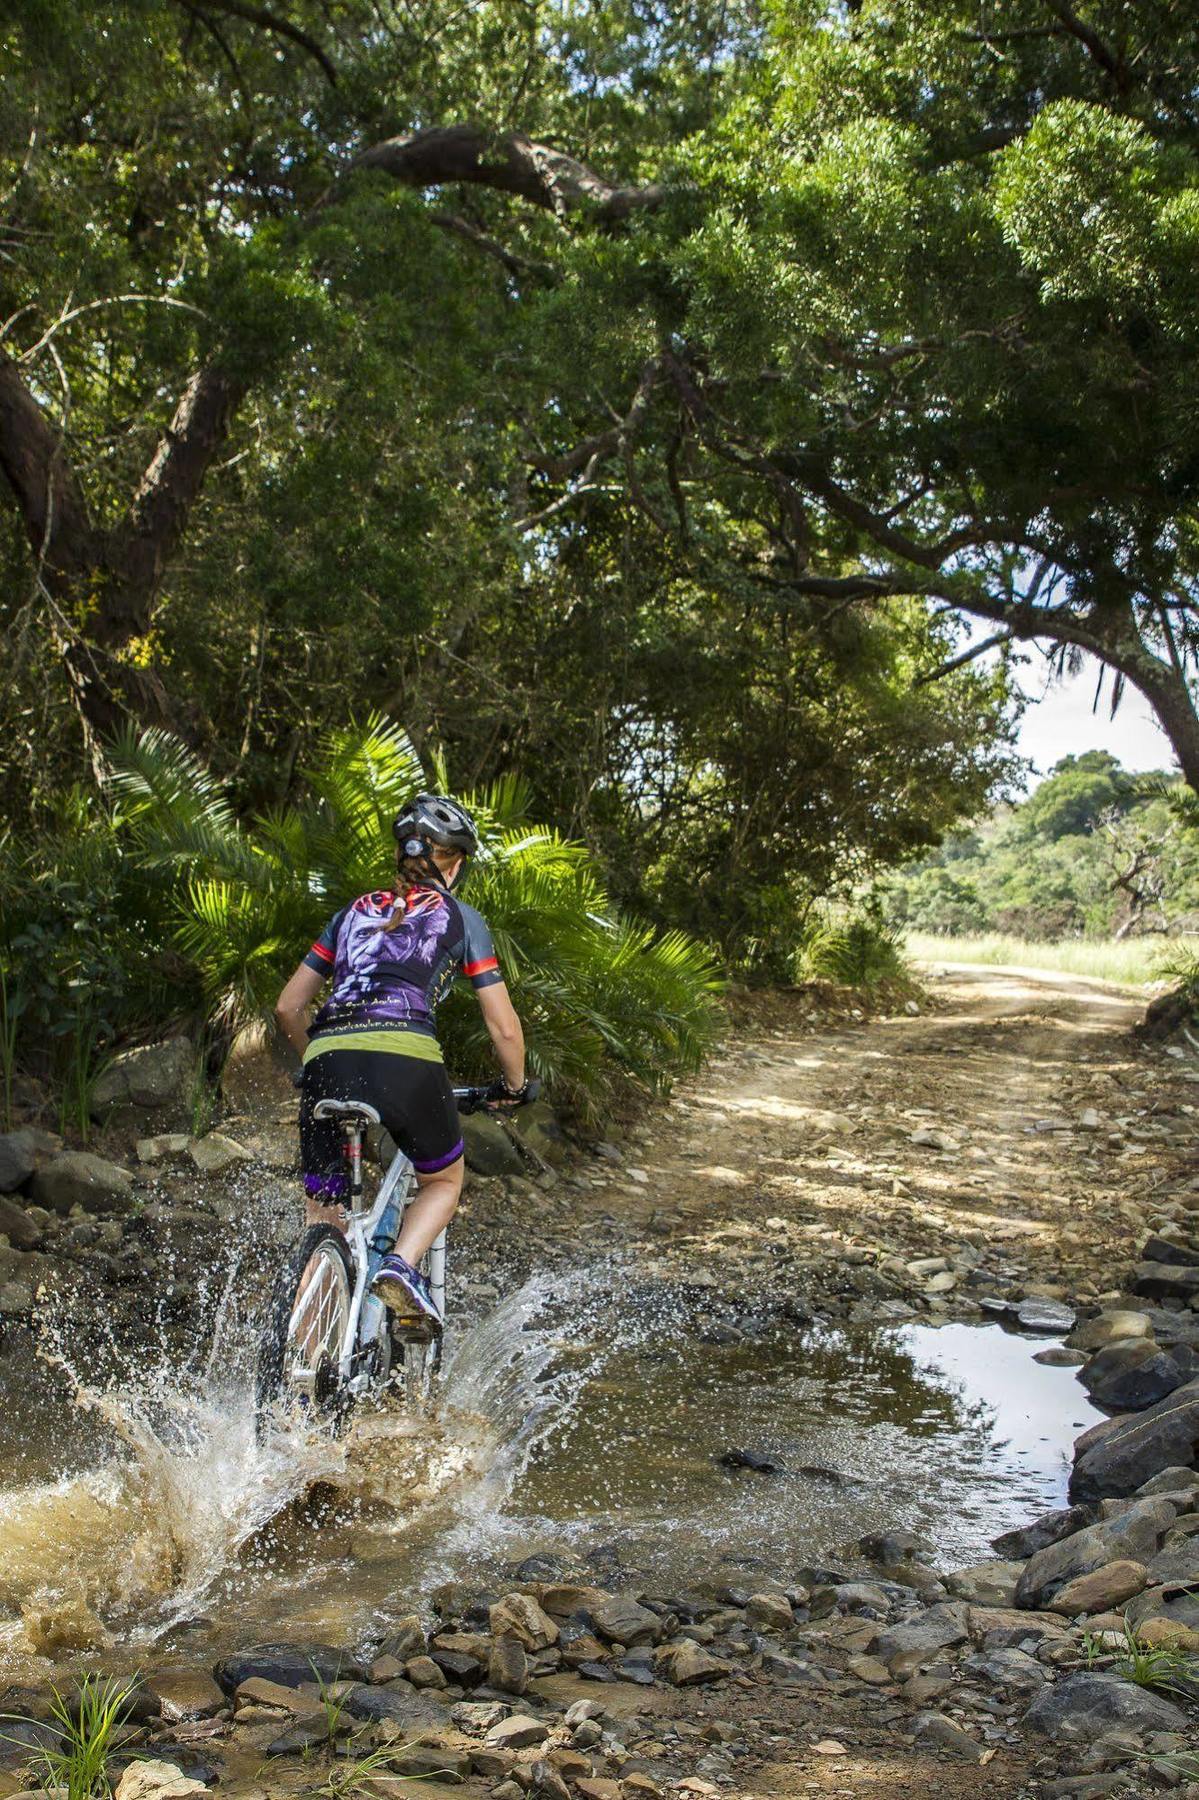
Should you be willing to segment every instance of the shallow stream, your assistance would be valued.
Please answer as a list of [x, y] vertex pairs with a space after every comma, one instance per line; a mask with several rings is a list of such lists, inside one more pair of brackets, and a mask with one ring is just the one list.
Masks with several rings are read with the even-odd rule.
[[[8, 1348], [0, 1361], [0, 1668], [12, 1675], [85, 1659], [90, 1665], [208, 1658], [221, 1648], [258, 1639], [305, 1636], [343, 1643], [382, 1635], [390, 1619], [421, 1608], [442, 1581], [492, 1578], [533, 1553], [587, 1558], [604, 1575], [641, 1573], [659, 1588], [726, 1572], [792, 1578], [805, 1567], [840, 1565], [864, 1531], [902, 1526], [925, 1534], [942, 1568], [986, 1558], [992, 1536], [1064, 1500], [1072, 1438], [1096, 1417], [1071, 1371], [1032, 1360], [1047, 1340], [1008, 1335], [996, 1326], [768, 1329], [752, 1342], [702, 1343], [683, 1295], [647, 1285], [629, 1298], [618, 1270], [607, 1265], [529, 1282], [453, 1343], [433, 1413], [419, 1419], [390, 1408], [364, 1413], [342, 1440], [296, 1430], [256, 1442], [252, 1409], [253, 1334], [232, 1302], [218, 1309], [210, 1345], [183, 1369], [164, 1329], [134, 1356], [114, 1350], [103, 1389], [90, 1389], [67, 1344], [50, 1345], [51, 1362]], [[767, 1455], [777, 1472], [726, 1466], [722, 1458], [741, 1449]]]

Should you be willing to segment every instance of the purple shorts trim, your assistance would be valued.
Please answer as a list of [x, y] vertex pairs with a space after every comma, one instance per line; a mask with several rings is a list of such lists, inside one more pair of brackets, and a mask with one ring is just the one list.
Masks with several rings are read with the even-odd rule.
[[344, 1199], [349, 1191], [349, 1179], [344, 1173], [322, 1175], [309, 1173], [304, 1175], [304, 1186], [306, 1194], [314, 1200], [335, 1200]]
[[447, 1154], [433, 1160], [413, 1160], [413, 1167], [418, 1173], [429, 1174], [437, 1172], [449, 1166], [463, 1155], [464, 1147], [464, 1140], [460, 1138], [452, 1150]]

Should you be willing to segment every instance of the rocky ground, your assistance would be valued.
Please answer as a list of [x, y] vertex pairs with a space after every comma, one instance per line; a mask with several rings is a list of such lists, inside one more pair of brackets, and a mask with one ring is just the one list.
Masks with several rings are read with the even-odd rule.
[[[569, 1264], [582, 1242], [632, 1250], [643, 1274], [691, 1293], [699, 1332], [745, 1333], [747, 1292], [757, 1313], [794, 1321], [998, 1318], [1032, 1331], [1063, 1332], [1087, 1390], [1112, 1416], [1080, 1440], [1069, 1508], [998, 1540], [992, 1562], [935, 1573], [936, 1552], [897, 1532], [863, 1540], [841, 1566], [792, 1568], [735, 1588], [698, 1570], [693, 1588], [658, 1594], [621, 1570], [536, 1558], [498, 1571], [488, 1588], [442, 1590], [398, 1630], [369, 1643], [247, 1648], [243, 1657], [145, 1675], [123, 1735], [132, 1767], [117, 1800], [170, 1799], [179, 1776], [241, 1794], [395, 1792], [406, 1775], [511, 1800], [653, 1800], [654, 1795], [1093, 1796], [1199, 1787], [1199, 1379], [1199, 1169], [1195, 1156], [1199, 1069], [1184, 1053], [1132, 1037], [1141, 1003], [1101, 984], [1039, 974], [952, 970], [930, 981], [928, 1002], [873, 1019], [805, 993], [746, 1003], [712, 1070], [610, 1144], [571, 1143], [546, 1115], [526, 1121], [528, 1152], [481, 1132], [474, 1159], [500, 1172], [473, 1175], [456, 1239], [457, 1304], [475, 1310], [533, 1264]], [[283, 1086], [235, 1069], [218, 1134], [168, 1134], [150, 1065], [118, 1075], [93, 1164], [35, 1133], [0, 1142], [0, 1318], [9, 1333], [22, 1331], [38, 1282], [86, 1267], [133, 1329], [147, 1265], [186, 1320], [203, 1251], [248, 1192], [288, 1230], [291, 1097]], [[45, 1691], [9, 1691], [0, 1708], [28, 1716], [27, 1736], [53, 1732]], [[11, 1743], [0, 1759], [0, 1800], [22, 1788], [25, 1754]]]

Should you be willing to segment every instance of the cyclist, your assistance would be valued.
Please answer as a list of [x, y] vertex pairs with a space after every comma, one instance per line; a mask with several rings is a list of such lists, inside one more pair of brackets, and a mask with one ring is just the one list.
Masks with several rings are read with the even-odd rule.
[[[418, 1264], [457, 1210], [463, 1181], [463, 1138], [433, 1022], [434, 1008], [460, 973], [474, 986], [502, 1073], [493, 1093], [498, 1104], [517, 1107], [527, 1096], [523, 1033], [498, 964], [489, 930], [479, 913], [454, 895], [479, 844], [475, 824], [465, 809], [447, 796], [419, 794], [394, 820], [397, 878], [394, 888], [363, 895], [341, 909], [325, 927], [278, 997], [275, 1013], [281, 1029], [303, 1058], [300, 1122], [308, 1223], [328, 1222], [342, 1229], [347, 1181], [336, 1122], [315, 1120], [314, 1105], [323, 1097], [363, 1101], [375, 1107], [388, 1131], [413, 1162], [419, 1192], [406, 1211], [399, 1237], [379, 1269], [371, 1288], [393, 1311], [437, 1329], [443, 1320]], [[306, 1013], [326, 980], [332, 978], [332, 991], [308, 1028]]]

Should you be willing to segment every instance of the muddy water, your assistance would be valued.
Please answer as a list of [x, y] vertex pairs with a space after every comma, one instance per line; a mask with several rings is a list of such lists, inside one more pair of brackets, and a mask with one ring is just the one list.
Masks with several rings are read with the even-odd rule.
[[[362, 1415], [342, 1440], [296, 1430], [256, 1442], [251, 1408], [252, 1324], [225, 1308], [208, 1351], [183, 1368], [166, 1335], [133, 1357], [112, 1349], [105, 1379], [72, 1366], [70, 1345], [51, 1346], [51, 1363], [10, 1352], [0, 1362], [0, 1667], [26, 1673], [85, 1657], [89, 1664], [203, 1655], [256, 1638], [301, 1635], [343, 1642], [377, 1635], [446, 1579], [487, 1579], [534, 1552], [590, 1560], [600, 1574], [639, 1571], [656, 1583], [684, 1583], [716, 1572], [788, 1574], [815, 1563], [836, 1566], [862, 1532], [888, 1525], [923, 1530], [943, 1567], [985, 1557], [993, 1534], [1063, 1500], [1071, 1439], [1095, 1417], [1071, 1372], [1033, 1362], [1039, 1343], [988, 1327], [768, 1330], [753, 1342], [700, 1343], [685, 1296], [650, 1286], [629, 1295], [610, 1266], [528, 1284], [454, 1341], [435, 1408], [419, 1419], [388, 1406]], [[734, 1450], [763, 1452], [779, 1468], [764, 1474], [721, 1461]]]

